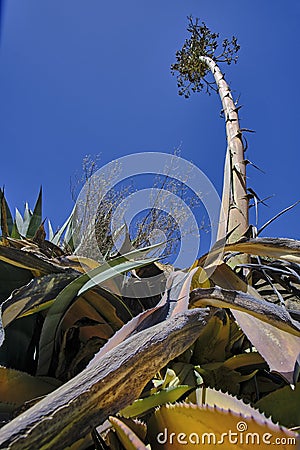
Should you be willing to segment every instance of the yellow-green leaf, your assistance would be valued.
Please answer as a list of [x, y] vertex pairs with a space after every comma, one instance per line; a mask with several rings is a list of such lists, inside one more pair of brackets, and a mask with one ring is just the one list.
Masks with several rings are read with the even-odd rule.
[[33, 399], [37, 397], [43, 396], [54, 390], [61, 385], [61, 382], [55, 379], [47, 377], [35, 377], [23, 372], [0, 366], [0, 402], [10, 403], [16, 406], [21, 406], [25, 402]]
[[252, 448], [269, 449], [276, 441], [281, 442], [280, 449], [290, 449], [296, 443], [297, 435], [287, 429], [274, 424], [263, 416], [261, 416], [261, 420], [248, 417], [245, 418], [241, 415], [218, 407], [202, 406], [181, 403], [183, 404], [169, 405], [163, 406], [157, 410], [151, 419], [148, 427], [149, 433], [149, 439], [152, 450], [162, 449], [171, 450], [178, 450], [183, 448], [190, 449], [200, 448], [205, 445], [220, 445], [220, 448], [227, 450]]
[[189, 386], [184, 386], [172, 386], [164, 389], [147, 397], [139, 399], [135, 401], [130, 405], [120, 411], [121, 416], [127, 417], [136, 417], [144, 414], [148, 411], [156, 407], [166, 403], [171, 403], [175, 402], [179, 399], [192, 388]]
[[111, 422], [115, 429], [118, 436], [118, 437], [125, 448], [127, 450], [147, 450], [146, 446], [144, 444], [128, 426], [116, 417], [109, 417], [110, 422]]
[[255, 405], [261, 411], [265, 413], [266, 415], [271, 416], [272, 420], [288, 427], [296, 427], [300, 426], [300, 383], [297, 384], [294, 390], [290, 386], [286, 386], [271, 393], [267, 395], [258, 401]]

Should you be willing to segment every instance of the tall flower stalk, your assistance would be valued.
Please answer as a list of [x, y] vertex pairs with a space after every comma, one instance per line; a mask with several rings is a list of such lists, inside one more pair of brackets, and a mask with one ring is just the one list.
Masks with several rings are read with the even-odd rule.
[[[235, 37], [230, 40], [226, 39], [222, 42], [222, 50], [220, 54], [215, 55], [219, 46], [217, 33], [212, 33], [204, 23], [200, 24], [197, 18], [194, 22], [190, 16], [188, 30], [191, 35], [185, 42], [181, 50], [176, 53], [176, 62], [171, 68], [173, 74], [177, 73], [177, 83], [180, 95], [188, 98], [191, 92], [199, 92], [204, 90], [208, 93], [215, 91], [220, 95], [226, 126], [227, 150], [225, 164], [221, 211], [218, 232], [218, 240], [229, 234], [228, 239], [229, 243], [235, 242], [241, 238], [248, 228], [249, 224], [249, 218], [248, 214], [249, 206], [246, 183], [246, 168], [245, 149], [238, 113], [239, 108], [235, 104], [228, 84], [219, 66], [220, 62], [230, 64], [237, 61], [237, 53], [240, 48]], [[206, 78], [210, 71], [214, 78], [212, 82]]]

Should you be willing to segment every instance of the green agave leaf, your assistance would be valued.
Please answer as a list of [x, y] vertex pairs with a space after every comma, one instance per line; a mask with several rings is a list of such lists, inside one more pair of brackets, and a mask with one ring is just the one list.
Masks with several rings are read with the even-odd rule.
[[146, 438], [147, 430], [147, 428], [146, 423], [138, 419], [127, 418], [123, 417], [122, 418], [118, 417], [119, 419], [133, 431], [142, 442], [144, 442]]
[[5, 338], [0, 348], [0, 363], [1, 365], [34, 374], [36, 366], [36, 346], [37, 348], [40, 326], [40, 321], [36, 314], [13, 322], [5, 328]]
[[26, 236], [27, 234], [30, 223], [30, 222], [32, 215], [32, 211], [30, 210], [28, 202], [26, 202], [25, 205], [23, 220], [24, 228], [24, 235]]
[[181, 403], [181, 404], [161, 406], [150, 419], [148, 429], [148, 438], [153, 450], [164, 448], [168, 450], [175, 449], [177, 450], [182, 448], [193, 449], [197, 446], [218, 445], [227, 450], [231, 450], [235, 448], [239, 450], [244, 450], [248, 446], [251, 448], [258, 447], [267, 450], [278, 439], [284, 443], [280, 445], [280, 449], [287, 449], [291, 447], [291, 443], [295, 444], [298, 438], [296, 434], [283, 427], [274, 424], [262, 415], [260, 419], [256, 416], [255, 418], [247, 417], [229, 410], [222, 409], [217, 406], [212, 407]]
[[[102, 284], [105, 281], [121, 273], [125, 273], [135, 268], [144, 266], [148, 264], [154, 260], [148, 260], [130, 261], [126, 260], [117, 264], [116, 264], [111, 260], [108, 264], [104, 264], [98, 268], [94, 269], [94, 275], [92, 271], [88, 273], [91, 275], [87, 277], [88, 281], [82, 286], [78, 292], [78, 296], [82, 295], [86, 292], [95, 287]], [[108, 271], [109, 275], [105, 272]]]
[[12, 215], [5, 197], [4, 192], [4, 188], [3, 191], [0, 187], [0, 225], [3, 235], [7, 228], [8, 235], [11, 235], [12, 230], [13, 226], [13, 220]]
[[[132, 261], [128, 260], [128, 257], [140, 255], [144, 252], [135, 251], [127, 255], [119, 257], [94, 269], [79, 277], [68, 285], [56, 298], [53, 304], [49, 310], [44, 322], [41, 334], [39, 349], [39, 353], [40, 357], [38, 363], [38, 368], [37, 373], [41, 375], [47, 375], [50, 366], [57, 329], [62, 318], [72, 303], [75, 297], [80, 296], [96, 285], [96, 283], [101, 283], [112, 278], [118, 274], [126, 272], [143, 265], [148, 264], [152, 260]], [[88, 281], [91, 277], [93, 280], [91, 283]]]
[[66, 232], [70, 229], [74, 213], [75, 209], [75, 205], [73, 209], [71, 212], [71, 213], [65, 222], [62, 226], [54, 235], [52, 239], [49, 238], [49, 239], [53, 244], [58, 245], [59, 245], [60, 242], [64, 233]]
[[151, 389], [151, 393], [155, 393], [159, 389], [163, 389], [168, 387], [171, 382], [173, 386], [177, 386], [179, 382], [179, 378], [176, 375], [175, 371], [169, 368], [167, 368], [165, 375], [163, 379], [153, 379], [152, 382], [155, 388]]
[[33, 237], [40, 226], [42, 222], [42, 187], [40, 187], [39, 195], [37, 200], [32, 214], [28, 226], [27, 230], [26, 237], [31, 238]]
[[260, 411], [265, 413], [267, 416], [271, 416], [272, 420], [290, 428], [300, 426], [300, 383], [297, 383], [296, 388], [292, 390], [290, 386], [286, 386], [271, 393], [267, 395], [258, 401], [255, 405]]
[[4, 402], [10, 404], [12, 404], [16, 407], [20, 406], [24, 403], [37, 397], [43, 396], [54, 390], [62, 384], [58, 380], [47, 377], [35, 377], [20, 371], [0, 366], [0, 402]]
[[19, 232], [18, 228], [16, 224], [16, 221], [14, 221], [13, 226], [11, 233], [11, 238], [16, 239], [21, 239], [21, 236]]
[[121, 416], [128, 418], [132, 418], [140, 416], [144, 414], [154, 408], [163, 404], [176, 402], [177, 401], [191, 390], [190, 386], [181, 386], [173, 386], [165, 388], [154, 394], [149, 396], [135, 401], [130, 405], [123, 409], [119, 412]]
[[265, 361], [260, 354], [254, 351], [252, 352], [235, 355], [228, 359], [224, 362], [224, 367], [226, 367], [231, 370], [234, 370], [243, 367], [247, 367], [261, 365], [265, 365]]
[[[141, 249], [135, 250], [128, 253], [119, 257], [114, 258], [97, 268], [93, 271], [89, 272], [89, 280], [81, 288], [77, 294], [80, 295], [92, 288], [96, 285], [100, 285], [104, 281], [102, 273], [108, 268], [113, 272], [115, 271], [115, 274], [119, 273], [123, 273], [134, 269], [140, 267], [147, 265], [156, 260], [156, 258], [152, 258], [148, 260], [136, 261], [139, 258], [150, 251], [159, 248], [163, 244], [159, 243], [151, 246], [145, 247]], [[126, 265], [127, 262], [128, 266], [128, 269], [122, 270], [119, 272], [113, 267], [118, 267], [121, 263]], [[137, 261], [136, 267], [132, 266], [132, 262]], [[109, 278], [111, 278], [112, 274]]]
[[194, 347], [193, 356], [193, 360], [198, 364], [215, 361], [224, 361], [226, 356], [226, 350], [230, 335], [230, 321], [226, 311], [220, 310], [213, 315], [197, 340]]
[[261, 412], [248, 404], [239, 399], [235, 396], [230, 395], [229, 393], [225, 393], [219, 390], [204, 387], [204, 388], [201, 387], [196, 390], [198, 402], [198, 406], [207, 405], [212, 407], [216, 406], [224, 410], [229, 410], [235, 413], [240, 414], [245, 418], [247, 417], [256, 419], [257, 421], [261, 421], [263, 418]]
[[115, 417], [109, 417], [109, 420], [114, 427], [116, 431], [118, 437], [125, 448], [127, 450], [147, 450], [147, 448], [144, 444], [130, 428], [121, 420]]
[[26, 284], [31, 280], [33, 276], [32, 272], [23, 268], [17, 267], [2, 261], [0, 255], [0, 301], [1, 303], [8, 298], [14, 289], [17, 289]]
[[253, 377], [256, 374], [257, 370], [253, 371], [249, 374], [245, 375], [241, 375], [241, 373], [237, 371], [229, 369], [224, 363], [210, 363], [200, 366], [195, 366], [195, 370], [200, 374], [204, 381], [206, 386], [215, 388], [216, 389], [220, 389], [231, 394], [237, 395], [240, 390], [240, 383], [247, 381]]
[[8, 422], [12, 419], [14, 411], [15, 411], [15, 407], [13, 404], [2, 402], [0, 402], [0, 419], [1, 425]]
[[[170, 366], [172, 369], [176, 374], [176, 378], [171, 382], [170, 382], [169, 386], [186, 385], [190, 386], [191, 387], [196, 387], [197, 383], [200, 378], [199, 374], [194, 370], [194, 364], [192, 364], [185, 362], [177, 361], [172, 363]], [[181, 360], [182, 356], [181, 354], [178, 360]], [[189, 397], [192, 395], [191, 393]]]
[[54, 300], [61, 290], [78, 276], [77, 274], [72, 271], [65, 273], [57, 273], [35, 278], [26, 285], [14, 291], [6, 302], [3, 303], [2, 308], [2, 321], [5, 328], [7, 326], [13, 321], [20, 317], [36, 313], [50, 307]]
[[18, 209], [19, 208], [15, 208], [15, 222], [20, 234], [23, 236], [27, 235], [26, 234], [25, 226], [24, 225], [24, 221], [22, 216]]

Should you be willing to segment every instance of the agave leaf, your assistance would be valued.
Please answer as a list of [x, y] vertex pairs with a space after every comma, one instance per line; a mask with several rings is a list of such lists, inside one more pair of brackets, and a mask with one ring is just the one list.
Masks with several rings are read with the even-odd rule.
[[28, 229], [30, 224], [30, 221], [32, 216], [32, 212], [29, 207], [28, 202], [26, 202], [25, 205], [23, 220], [24, 228], [24, 235], [27, 236]]
[[58, 389], [51, 393], [24, 413], [0, 429], [0, 448], [21, 448], [27, 450], [36, 448], [53, 449], [64, 449], [90, 432], [91, 428], [105, 421], [108, 416], [115, 414], [138, 398], [148, 381], [165, 365], [188, 348], [196, 339], [201, 329], [207, 322], [208, 311], [201, 309], [194, 309], [166, 320], [129, 338], [111, 351], [100, 360], [94, 359], [94, 363]]
[[6, 327], [5, 332], [5, 338], [0, 348], [0, 363], [4, 366], [31, 373], [35, 373], [36, 365], [36, 350], [38, 342], [40, 327], [40, 318], [35, 315], [31, 315], [33, 316], [25, 317], [21, 320], [15, 321]]
[[198, 269], [196, 268], [187, 273], [180, 271], [175, 271], [170, 274], [167, 281], [166, 287], [166, 291], [167, 301], [169, 304], [169, 311], [168, 315], [173, 316], [188, 309], [191, 286], [192, 281], [194, 276]]
[[[80, 327], [80, 320], [79, 324], [74, 326], [66, 331], [62, 338], [62, 344], [53, 364], [53, 370], [51, 370], [51, 374], [53, 373], [56, 378], [65, 382], [69, 380], [78, 374], [86, 367], [88, 363], [103, 344], [106, 341], [97, 336], [93, 336], [86, 341], [81, 341], [81, 331], [83, 327]], [[107, 333], [108, 337], [112, 335], [112, 330], [110, 333], [105, 330], [101, 334]], [[101, 330], [103, 330], [104, 326], [101, 326]], [[108, 329], [108, 326], [104, 327]]]
[[225, 263], [221, 263], [216, 266], [214, 266], [214, 270], [210, 277], [214, 284], [222, 288], [231, 290], [240, 291], [247, 293], [252, 296], [262, 301], [263, 301], [263, 297], [258, 293], [256, 289], [249, 284], [244, 281]]
[[132, 244], [131, 240], [127, 224], [126, 223], [121, 227], [120, 226], [119, 230], [116, 230], [113, 237], [114, 239], [114, 241], [115, 243], [124, 229], [125, 233], [124, 239], [120, 248], [119, 253], [122, 254], [128, 253], [134, 249], [133, 242]]
[[293, 375], [293, 383], [296, 384], [299, 378], [300, 372], [300, 353], [299, 353], [296, 361], [295, 364]]
[[50, 220], [48, 218], [48, 229], [49, 241], [53, 243], [54, 233]]
[[290, 386], [286, 386], [271, 393], [267, 395], [258, 401], [255, 405], [260, 411], [271, 417], [274, 422], [278, 422], [281, 424], [290, 428], [300, 426], [300, 383], [297, 383], [296, 388], [292, 390]]
[[[60, 293], [56, 298], [53, 304], [49, 310], [44, 322], [41, 334], [39, 349], [40, 357], [38, 363], [38, 375], [47, 375], [51, 362], [51, 358], [56, 335], [59, 324], [63, 316], [73, 302], [75, 298], [80, 296], [96, 285], [96, 282], [101, 283], [115, 276], [119, 273], [126, 272], [140, 266], [148, 263], [150, 261], [132, 261], [127, 259], [125, 255], [110, 261], [110, 264], [104, 264], [79, 277], [73, 281], [64, 289]], [[88, 281], [91, 277], [93, 279], [92, 284]]]
[[255, 255], [284, 260], [300, 264], [300, 241], [284, 238], [256, 238], [243, 241], [242, 240], [234, 244], [229, 244], [225, 246], [225, 251], [234, 251]]
[[250, 314], [246, 314], [241, 311], [232, 310], [232, 312], [235, 318], [252, 344], [266, 361], [271, 371], [275, 371], [283, 375], [289, 383], [293, 383], [293, 374], [295, 362], [296, 361], [300, 346], [300, 338], [291, 333], [278, 328], [270, 323], [264, 322]]
[[7, 247], [0, 244], [0, 261], [3, 261], [15, 267], [19, 267], [23, 269], [29, 270], [34, 276], [39, 276], [44, 274], [53, 273], [57, 273], [62, 272], [65, 270], [56, 264], [37, 255], [33, 253], [28, 252], [15, 248]]
[[[199, 289], [192, 292], [191, 297], [192, 304], [198, 307], [210, 305], [224, 308], [229, 307], [238, 323], [248, 338], [268, 364], [271, 369], [283, 374], [290, 382], [295, 363], [299, 352], [300, 344], [300, 327], [299, 323], [292, 319], [285, 309], [279, 306], [248, 295], [248, 294], [236, 291], [228, 291], [217, 287], [212, 289]], [[278, 351], [274, 352], [274, 345]]]
[[147, 448], [144, 444], [132, 430], [123, 422], [119, 419], [115, 417], [109, 417], [109, 419], [112, 424], [113, 425], [118, 437], [125, 448], [127, 450], [147, 450]]
[[54, 390], [62, 384], [58, 380], [47, 377], [35, 377], [23, 372], [0, 366], [0, 402], [12, 404], [16, 407], [20, 406], [24, 403], [37, 397], [43, 396]]
[[154, 386], [154, 388], [152, 388], [150, 392], [152, 393], [156, 393], [160, 389], [164, 389], [171, 385], [176, 387], [179, 383], [179, 379], [173, 369], [167, 368], [166, 372], [163, 379], [153, 379], [152, 382]]
[[60, 379], [65, 380], [69, 379], [85, 367], [90, 360], [111, 337], [119, 329], [132, 317], [130, 312], [120, 298], [101, 288], [97, 288], [88, 292], [76, 300], [70, 307], [60, 323], [58, 328], [54, 345], [56, 350], [54, 361], [51, 367], [55, 368], [55, 376]]
[[260, 354], [254, 351], [252, 352], [235, 355], [225, 361], [223, 365], [227, 368], [231, 370], [234, 370], [243, 367], [247, 367], [261, 365], [265, 365], [265, 361]]
[[218, 362], [213, 363], [208, 363], [201, 366], [195, 366], [195, 370], [200, 374], [204, 381], [206, 386], [213, 387], [217, 388], [230, 393], [236, 395], [240, 392], [240, 383], [250, 380], [256, 374], [257, 370], [252, 371], [250, 374], [243, 375], [238, 371], [229, 369], [224, 363]]
[[7, 327], [10, 323], [18, 318], [33, 314], [50, 307], [54, 300], [54, 299], [64, 287], [70, 283], [77, 275], [71, 271], [67, 273], [62, 274], [58, 273], [47, 275], [33, 279], [26, 285], [14, 291], [8, 299], [2, 304], [2, 320], [4, 327]]
[[[99, 287], [86, 293], [78, 298], [70, 307], [67, 314], [65, 315], [62, 323], [59, 329], [60, 331], [71, 326], [76, 322], [82, 318], [87, 317], [100, 323], [109, 325], [109, 328], [114, 332], [120, 329], [124, 324], [126, 322], [132, 318], [132, 314], [122, 299]], [[87, 333], [87, 338], [91, 337]]]
[[222, 310], [218, 310], [211, 318], [207, 325], [195, 343], [193, 354], [193, 361], [195, 361], [199, 364], [215, 361], [224, 361], [226, 356], [226, 350], [230, 335], [230, 323], [229, 318], [226, 312]]
[[164, 320], [167, 316], [168, 310], [165, 305], [160, 303], [158, 305], [145, 311], [134, 317], [128, 322], [122, 326], [122, 328], [113, 335], [109, 340], [99, 351], [89, 365], [91, 366], [95, 361], [101, 359], [104, 355], [127, 339], [132, 335], [150, 326], [155, 325], [160, 322]]
[[203, 268], [199, 267], [198, 267], [193, 276], [191, 284], [191, 290], [193, 290], [197, 288], [209, 288], [211, 287], [210, 282]]
[[26, 237], [31, 238], [35, 235], [42, 222], [42, 187], [40, 187], [39, 195], [37, 200], [27, 228]]
[[[195, 402], [196, 394], [196, 388], [199, 386], [204, 384], [204, 381], [200, 374], [195, 370], [195, 365], [184, 362], [174, 362], [171, 366], [176, 373], [179, 380], [178, 384], [184, 384], [189, 385], [192, 389], [188, 396], [186, 401]], [[178, 358], [181, 359], [181, 356]]]
[[217, 242], [210, 252], [204, 255], [194, 263], [192, 267], [196, 265], [204, 267], [206, 262], [208, 266], [216, 264], [222, 253], [231, 252], [236, 252], [267, 257], [276, 259], [280, 259], [300, 264], [300, 241], [286, 238], [255, 238], [251, 239], [243, 238], [237, 242], [223, 245], [224, 241]]
[[[155, 249], [161, 247], [161, 243], [152, 246], [146, 247], [136, 250], [130, 252], [124, 255], [112, 259], [105, 264], [102, 264], [98, 269], [98, 267], [93, 271], [89, 272], [88, 280], [80, 289], [77, 295], [81, 295], [96, 285], [99, 285], [108, 279], [113, 277], [113, 273], [124, 273], [136, 268], [141, 267], [154, 262], [156, 258], [147, 259], [149, 260], [135, 261], [139, 258], [150, 251]], [[108, 269], [112, 272], [111, 276], [103, 278], [103, 272]], [[125, 268], [118, 271], [118, 267], [120, 267], [120, 264], [125, 264]]]
[[8, 236], [11, 234], [13, 226], [13, 218], [6, 200], [4, 193], [4, 188], [3, 191], [0, 187], [0, 225], [2, 232], [2, 234]]
[[122, 417], [121, 419], [123, 423], [125, 423], [139, 438], [142, 442], [144, 442], [146, 437], [147, 432], [147, 428], [146, 423], [138, 419], [134, 419]]
[[0, 255], [0, 301], [1, 303], [8, 298], [14, 289], [17, 289], [26, 284], [31, 280], [33, 276], [31, 271], [8, 264], [2, 261]]
[[140, 416], [144, 414], [154, 408], [163, 404], [176, 402], [177, 401], [191, 390], [191, 386], [178, 385], [180, 386], [169, 386], [171, 387], [161, 389], [160, 391], [151, 395], [147, 397], [136, 400], [130, 405], [118, 412], [120, 415], [126, 418], [132, 418]]
[[102, 358], [107, 352], [125, 340], [130, 336], [150, 326], [152, 326], [164, 320], [168, 317], [172, 317], [178, 313], [187, 309], [190, 289], [190, 285], [194, 271], [191, 271], [188, 275], [182, 272], [177, 272], [171, 273], [167, 281], [166, 291], [159, 303], [154, 307], [142, 312], [128, 322], [102, 347], [94, 359]]
[[52, 239], [49, 239], [53, 244], [58, 245], [59, 245], [63, 235], [71, 226], [72, 221], [75, 209], [75, 205], [73, 209], [71, 212], [71, 213], [60, 229], [55, 233]]
[[74, 255], [67, 255], [69, 256], [64, 256], [59, 259], [59, 263], [67, 267], [71, 267], [76, 270], [82, 273], [86, 273], [88, 271], [92, 269], [94, 269], [100, 266], [99, 262], [96, 261], [92, 259], [86, 257]]
[[298, 337], [300, 337], [300, 325], [297, 321], [293, 320], [285, 309], [279, 306], [257, 298], [243, 292], [223, 289], [217, 286], [209, 289], [197, 289], [191, 292], [191, 304], [197, 307], [210, 305], [215, 307], [228, 308], [250, 314], [254, 317], [275, 327]]
[[11, 233], [11, 238], [16, 239], [21, 239], [21, 236], [19, 232], [18, 228], [16, 224], [16, 221], [14, 221]]
[[199, 400], [198, 406], [207, 405], [212, 407], [216, 406], [224, 410], [229, 410], [233, 412], [241, 415], [244, 417], [253, 418], [258, 421], [262, 421], [262, 416], [261, 412], [253, 407], [234, 396], [227, 393], [223, 393], [222, 391], [209, 388], [197, 388], [197, 397]]
[[19, 233], [23, 236], [25, 236], [26, 232], [24, 225], [24, 221], [22, 216], [18, 209], [19, 208], [15, 208], [15, 222], [19, 231]]
[[[189, 449], [194, 449], [196, 445], [216, 445], [220, 444], [225, 450], [232, 450], [234, 443], [234, 448], [241, 450], [247, 448], [247, 444], [253, 447], [256, 445], [265, 450], [278, 439], [286, 443], [288, 438], [292, 438], [296, 444], [297, 434], [292, 432], [285, 428], [274, 424], [263, 416], [260, 418], [245, 417], [229, 410], [224, 410], [218, 407], [202, 406], [181, 403], [181, 404], [163, 406], [157, 410], [150, 420], [148, 430], [148, 436], [152, 449], [155, 450], [160, 448], [178, 450], [183, 447]], [[287, 449], [291, 446], [282, 444], [280, 449]]]

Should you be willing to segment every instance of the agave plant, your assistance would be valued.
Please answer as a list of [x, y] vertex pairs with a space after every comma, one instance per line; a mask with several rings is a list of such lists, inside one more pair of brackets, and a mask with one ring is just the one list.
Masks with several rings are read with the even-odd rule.
[[128, 272], [154, 262], [146, 257], [149, 247], [101, 262], [72, 255], [71, 219], [55, 234], [46, 239], [41, 216], [41, 194], [33, 211], [26, 207], [24, 217], [18, 213], [13, 221], [4, 194], [1, 190], [1, 228], [0, 263], [3, 336], [0, 351], [0, 395], [2, 419], [6, 423], [0, 431], [0, 448], [19, 449], [109, 448], [113, 449], [172, 448], [191, 447], [196, 444], [221, 443], [229, 450], [234, 445], [242, 450], [248, 442], [262, 447], [276, 443], [283, 449], [296, 444], [300, 421], [299, 413], [300, 289], [300, 243], [294, 240], [259, 237], [260, 231], [248, 225], [249, 194], [246, 184], [246, 164], [244, 142], [238, 120], [238, 109], [217, 63], [234, 61], [238, 46], [235, 38], [230, 42], [225, 39], [221, 56], [215, 57], [218, 36], [206, 27], [190, 19], [189, 31], [193, 34], [178, 54], [173, 70], [179, 73], [179, 87], [184, 95], [188, 92], [184, 83], [194, 91], [215, 86], [205, 79], [211, 69], [223, 102], [228, 144], [224, 176], [222, 206], [226, 218], [219, 226], [218, 241], [208, 254], [204, 255], [185, 271], [173, 271], [168, 277], [166, 293], [153, 305], [134, 311], [120, 293], [112, 293], [104, 283], [112, 282], [116, 273]]

